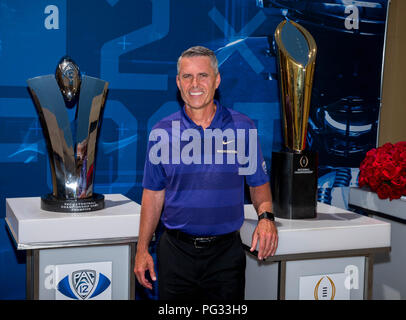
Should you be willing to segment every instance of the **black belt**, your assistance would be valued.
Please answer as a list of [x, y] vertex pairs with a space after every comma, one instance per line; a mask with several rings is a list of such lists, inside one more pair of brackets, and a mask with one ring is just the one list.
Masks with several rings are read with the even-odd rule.
[[213, 236], [193, 236], [176, 229], [171, 229], [165, 228], [166, 232], [172, 236], [173, 236], [178, 239], [188, 243], [193, 244], [195, 248], [207, 248], [216, 243], [235, 237], [238, 231], [236, 231], [229, 233], [221, 235]]

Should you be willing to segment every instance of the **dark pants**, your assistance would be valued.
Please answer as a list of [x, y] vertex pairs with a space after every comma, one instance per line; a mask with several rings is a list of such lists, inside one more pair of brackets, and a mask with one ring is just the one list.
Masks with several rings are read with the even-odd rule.
[[217, 242], [207, 248], [196, 248], [193, 244], [185, 242], [164, 231], [159, 241], [157, 249], [158, 277], [158, 289], [159, 299], [164, 300], [244, 300], [246, 258], [239, 233], [235, 233], [235, 236]]

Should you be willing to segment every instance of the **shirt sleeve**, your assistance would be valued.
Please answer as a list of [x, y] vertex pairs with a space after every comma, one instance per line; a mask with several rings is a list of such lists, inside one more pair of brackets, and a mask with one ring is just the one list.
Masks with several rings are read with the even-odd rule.
[[150, 159], [150, 152], [152, 147], [157, 141], [149, 141], [147, 150], [145, 163], [144, 168], [144, 174], [142, 183], [142, 187], [150, 190], [157, 191], [164, 189], [166, 186], [166, 176], [164, 168], [161, 163], [154, 164]]
[[247, 171], [247, 173], [245, 176], [247, 184], [251, 187], [259, 186], [269, 182], [269, 177], [267, 173], [266, 167], [261, 148], [259, 139], [258, 132], [253, 122], [251, 122], [250, 127], [246, 135], [246, 143], [248, 154], [249, 160], [245, 167], [250, 167], [251, 169]]

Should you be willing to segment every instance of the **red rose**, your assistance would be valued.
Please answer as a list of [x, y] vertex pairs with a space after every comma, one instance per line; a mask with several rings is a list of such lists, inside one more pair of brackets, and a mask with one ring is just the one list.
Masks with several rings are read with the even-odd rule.
[[360, 169], [360, 170], [367, 169], [369, 167], [371, 167], [374, 162], [375, 158], [376, 157], [368, 157], [368, 156], [361, 162]]
[[401, 167], [406, 167], [406, 150], [405, 150], [401, 152], [400, 152], [398, 161], [399, 163], [399, 165], [403, 166]]
[[[369, 185], [371, 185], [371, 179], [373, 180], [372, 184], [374, 185], [378, 185], [378, 182], [374, 174], [374, 169], [372, 168], [370, 169], [360, 171], [359, 178], [359, 182], [360, 186]], [[375, 181], [376, 179], [376, 183]]]
[[393, 144], [389, 143], [385, 143], [385, 144], [378, 148], [378, 151], [383, 150], [381, 151], [387, 152], [391, 151], [393, 148]]
[[370, 186], [373, 191], [376, 191], [381, 184], [382, 184], [381, 181], [374, 176], [370, 176], [372, 177], [369, 177], [368, 182]]
[[379, 184], [380, 183], [384, 180], [385, 180], [385, 176], [383, 175], [382, 170], [383, 169], [381, 165], [380, 167], [375, 167], [373, 170], [373, 177], [378, 180], [379, 180]]
[[373, 148], [374, 149], [369, 150], [366, 155], [368, 157], [375, 157], [377, 152], [377, 149]]
[[383, 175], [386, 179], [391, 180], [398, 176], [398, 175], [402, 169], [403, 168], [394, 166], [392, 163], [388, 162], [383, 166], [382, 173]]
[[384, 152], [380, 151], [377, 155], [374, 162], [374, 165], [379, 166], [380, 166], [386, 163], [394, 161], [391, 155], [391, 154]]
[[394, 199], [399, 199], [402, 195], [402, 190], [401, 188], [393, 187], [391, 189], [390, 196], [389, 194], [390, 201]]
[[400, 141], [402, 142], [397, 142], [394, 146], [397, 148], [405, 148], [406, 150], [406, 141]]
[[395, 187], [402, 188], [406, 186], [406, 176], [404, 175], [398, 175], [398, 176], [391, 180], [391, 185], [392, 183]]
[[389, 196], [391, 192], [391, 187], [390, 189], [389, 185], [384, 183], [385, 184], [381, 184], [376, 190], [377, 194], [380, 199], [387, 199]]

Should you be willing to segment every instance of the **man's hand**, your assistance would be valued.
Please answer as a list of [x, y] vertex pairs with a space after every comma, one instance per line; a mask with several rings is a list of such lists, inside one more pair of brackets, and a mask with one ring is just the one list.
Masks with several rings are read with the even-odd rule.
[[[265, 259], [272, 255], [272, 257], [275, 253], [278, 245], [278, 234], [277, 229], [273, 221], [266, 219], [261, 219], [258, 223], [256, 227], [252, 236], [252, 245], [250, 249], [251, 252], [255, 250], [259, 240], [258, 259], [261, 260]], [[256, 187], [250, 187], [250, 193], [252, 202], [258, 214], [265, 212], [272, 212], [272, 200], [269, 182], [264, 184]]]
[[152, 285], [145, 277], [146, 270], [148, 270], [152, 280], [156, 282], [156, 277], [154, 269], [154, 263], [152, 257], [148, 251], [148, 247], [159, 220], [164, 201], [165, 193], [165, 189], [158, 191], [149, 190], [144, 188], [142, 197], [140, 219], [139, 235], [135, 260], [134, 272], [139, 283], [146, 288], [152, 289]]
[[139, 283], [146, 288], [151, 289], [152, 289], [152, 283], [147, 280], [145, 276], [145, 272], [148, 270], [153, 281], [156, 281], [156, 275], [154, 269], [154, 264], [152, 256], [146, 251], [138, 252], [138, 250], [135, 259], [135, 263], [134, 272]]
[[273, 221], [267, 219], [263, 219], [258, 222], [257, 226], [254, 231], [252, 237], [252, 245], [250, 249], [251, 252], [255, 250], [257, 246], [259, 240], [258, 259], [263, 260], [275, 254], [278, 244], [278, 236], [277, 229]]

